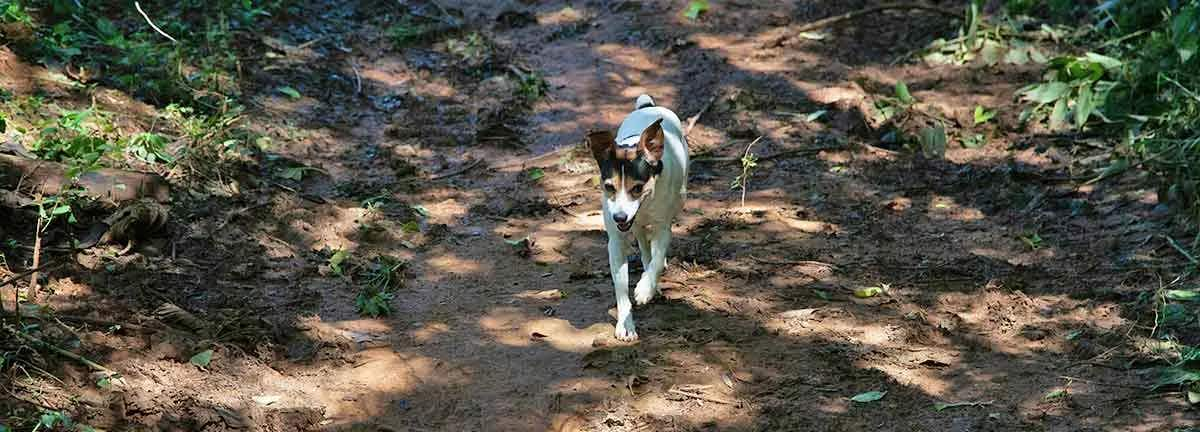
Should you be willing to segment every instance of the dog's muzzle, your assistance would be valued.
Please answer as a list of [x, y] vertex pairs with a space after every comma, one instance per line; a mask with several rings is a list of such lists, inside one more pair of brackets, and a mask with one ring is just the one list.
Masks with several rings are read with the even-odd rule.
[[633, 218], [630, 218], [629, 215], [623, 212], [613, 213], [612, 217], [614, 222], [617, 226], [620, 231], [625, 232], [631, 228], [633, 224]]

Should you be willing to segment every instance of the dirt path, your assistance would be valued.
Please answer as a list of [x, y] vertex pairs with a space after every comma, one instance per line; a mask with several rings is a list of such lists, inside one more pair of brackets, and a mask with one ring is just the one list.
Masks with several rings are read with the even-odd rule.
[[[1142, 393], [1148, 377], [1130, 368], [1141, 354], [1119, 347], [1144, 318], [1124, 315], [1120, 306], [1157, 281], [1153, 272], [1130, 270], [1130, 263], [1159, 263], [1171, 254], [1143, 241], [1164, 223], [1147, 192], [1124, 184], [1080, 186], [1059, 179], [1088, 155], [1011, 131], [1017, 111], [1011, 95], [1034, 71], [887, 65], [894, 59], [957, 25], [944, 16], [914, 12], [878, 14], [809, 38], [781, 39], [787, 29], [871, 2], [718, 2], [700, 23], [682, 18], [680, 2], [442, 2], [464, 22], [457, 49], [437, 40], [397, 49], [385, 35], [387, 21], [404, 12], [439, 17], [441, 10], [423, 2], [308, 7], [307, 20], [263, 31], [294, 47], [324, 33], [314, 44], [246, 66], [254, 107], [248, 118], [277, 142], [262, 172], [234, 175], [239, 192], [177, 204], [171, 254], [137, 251], [123, 268], [80, 275], [50, 300], [61, 310], [140, 322], [166, 300], [221, 328], [215, 341], [199, 341], [168, 333], [84, 331], [84, 345], [126, 380], [120, 392], [95, 390], [79, 372], [60, 391], [80, 399], [81, 421], [116, 430], [131, 427], [189, 430], [465, 430], [492, 431], [796, 430], [1168, 430], [1198, 421], [1180, 399]], [[614, 127], [641, 92], [686, 117], [708, 108], [691, 136], [694, 164], [689, 200], [677, 226], [664, 297], [635, 310], [641, 342], [625, 346], [612, 340], [613, 307], [591, 159], [574, 147], [589, 127]], [[977, 104], [1000, 110], [997, 138], [983, 149], [950, 149], [945, 160], [927, 161], [881, 147], [869, 116], [873, 95], [885, 94], [898, 79], [908, 83], [917, 99], [962, 125]], [[348, 269], [387, 255], [408, 263], [387, 318], [362, 319], [355, 308], [358, 280], [329, 274], [330, 250], [349, 251]], [[741, 171], [735, 159], [759, 135], [761, 157], [743, 207], [728, 184]], [[511, 67], [547, 78], [547, 96], [526, 106]], [[288, 162], [319, 168], [292, 184], [270, 174]], [[207, 370], [187, 363], [196, 347], [216, 342], [216, 356]], [[279, 85], [292, 85], [306, 96], [291, 102], [273, 91]], [[887, 392], [882, 400], [859, 404], [847, 398], [868, 391]], [[881, 286], [883, 295], [857, 299], [854, 290]], [[936, 411], [934, 403], [974, 403]], [[819, 121], [804, 118], [819, 108], [828, 111]]]

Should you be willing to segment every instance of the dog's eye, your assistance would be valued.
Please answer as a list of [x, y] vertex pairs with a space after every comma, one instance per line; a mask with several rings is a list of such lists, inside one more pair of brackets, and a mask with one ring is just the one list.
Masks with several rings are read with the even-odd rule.
[[636, 195], [641, 195], [643, 191], [643, 185], [637, 185], [630, 189], [631, 194]]
[[616, 191], [614, 186], [611, 184], [605, 184], [604, 187], [605, 192], [609, 194], [615, 194]]

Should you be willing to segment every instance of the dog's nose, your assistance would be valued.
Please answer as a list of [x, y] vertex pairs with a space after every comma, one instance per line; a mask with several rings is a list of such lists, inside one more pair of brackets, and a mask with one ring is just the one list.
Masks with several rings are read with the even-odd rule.
[[626, 223], [628, 220], [628, 215], [624, 212], [619, 212], [612, 215], [613, 219], [616, 223], [621, 224]]

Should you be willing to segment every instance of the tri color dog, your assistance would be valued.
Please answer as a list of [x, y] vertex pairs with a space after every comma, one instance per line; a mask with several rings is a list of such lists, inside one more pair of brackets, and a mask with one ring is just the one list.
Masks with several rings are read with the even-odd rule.
[[640, 305], [647, 304], [659, 291], [658, 283], [665, 266], [672, 233], [671, 227], [682, 206], [686, 193], [689, 157], [688, 148], [680, 121], [673, 111], [656, 106], [650, 96], [642, 95], [635, 100], [635, 109], [622, 122], [615, 135], [607, 131], [592, 131], [587, 136], [588, 144], [600, 168], [603, 190], [603, 222], [609, 238], [608, 255], [617, 306], [616, 339], [633, 342], [637, 337], [628, 287], [630, 236], [637, 242], [643, 266], [643, 273], [634, 290], [634, 300]]

